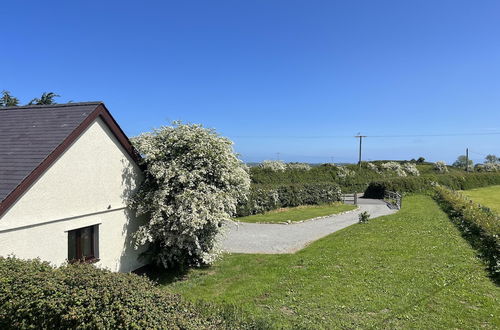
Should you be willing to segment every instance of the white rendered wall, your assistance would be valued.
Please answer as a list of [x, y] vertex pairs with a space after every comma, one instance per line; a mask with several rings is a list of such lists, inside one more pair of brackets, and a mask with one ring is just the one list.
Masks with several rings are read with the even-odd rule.
[[144, 264], [137, 258], [141, 251], [135, 251], [131, 245], [130, 235], [138, 225], [138, 220], [131, 217], [125, 206], [125, 200], [135, 189], [142, 179], [142, 172], [125, 151], [101, 119], [97, 119], [59, 158], [0, 219], [0, 256], [6, 256], [11, 254], [23, 259], [38, 258], [48, 261], [58, 266], [66, 261], [68, 250], [67, 244], [68, 236], [67, 231], [87, 226], [99, 224], [99, 262], [95, 265], [115, 271], [129, 272]]

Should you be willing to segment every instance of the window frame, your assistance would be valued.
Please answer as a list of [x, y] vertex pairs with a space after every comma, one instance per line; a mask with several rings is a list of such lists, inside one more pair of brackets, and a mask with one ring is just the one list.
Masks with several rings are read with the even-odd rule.
[[[99, 224], [94, 224], [96, 225], [87, 226], [74, 229], [67, 231], [68, 235], [67, 240], [67, 259], [69, 263], [77, 263], [81, 262], [88, 263], [93, 263], [99, 261]], [[83, 250], [83, 241], [82, 237], [83, 231], [89, 229], [90, 229], [90, 254], [85, 257]], [[74, 242], [75, 246], [70, 248], [70, 236], [74, 233], [75, 237]], [[70, 259], [70, 252], [73, 248], [75, 252], [75, 258]]]

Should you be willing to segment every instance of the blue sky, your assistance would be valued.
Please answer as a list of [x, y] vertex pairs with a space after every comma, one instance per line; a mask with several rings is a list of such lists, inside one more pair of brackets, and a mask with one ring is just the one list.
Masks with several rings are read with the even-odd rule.
[[2, 2], [1, 26], [3, 50], [0, 54], [0, 89], [8, 89], [24, 103], [46, 91], [54, 91], [62, 96], [57, 102], [103, 100], [128, 135], [133, 136], [176, 120], [201, 124], [215, 129], [235, 142], [235, 148], [246, 161], [280, 158], [289, 161], [328, 162], [351, 162], [357, 159], [357, 141], [352, 136], [359, 132], [367, 136], [412, 135], [395, 138], [369, 137], [365, 140], [364, 157], [368, 159], [408, 159], [423, 156], [430, 160], [452, 161], [469, 146], [473, 160], [480, 161], [486, 153], [500, 154], [500, 135], [415, 136], [456, 133], [499, 133], [500, 127], [500, 1], [397, 1], [283, 1], [263, 0], [241, 1], [7, 1]]

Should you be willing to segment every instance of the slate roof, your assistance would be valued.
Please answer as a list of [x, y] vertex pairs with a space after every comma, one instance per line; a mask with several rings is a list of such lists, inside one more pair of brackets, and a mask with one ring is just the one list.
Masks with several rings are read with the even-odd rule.
[[16, 189], [18, 185], [46, 159], [101, 103], [102, 102], [87, 102], [85, 103], [77, 103], [50, 105], [40, 105], [0, 108], [0, 203]]

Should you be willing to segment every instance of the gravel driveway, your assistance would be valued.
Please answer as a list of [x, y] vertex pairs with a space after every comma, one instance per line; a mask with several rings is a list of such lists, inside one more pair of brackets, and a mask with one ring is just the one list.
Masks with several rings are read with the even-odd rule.
[[324, 218], [286, 225], [282, 224], [266, 224], [235, 222], [227, 222], [226, 235], [222, 240], [223, 249], [228, 252], [241, 253], [262, 253], [269, 254], [292, 253], [303, 248], [311, 242], [358, 222], [358, 216], [360, 212], [368, 211], [373, 218], [394, 213], [397, 210], [391, 210], [382, 200], [368, 199], [358, 199], [358, 209], [342, 214]]

